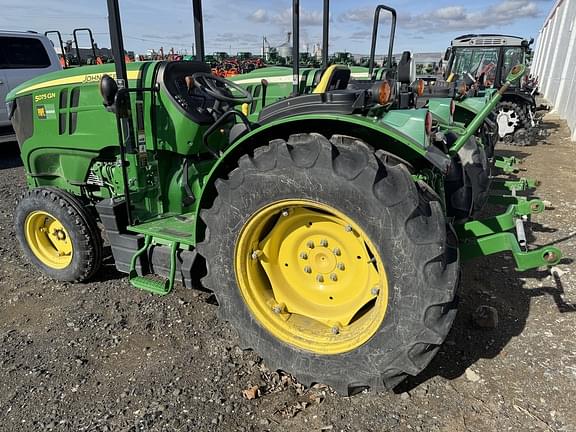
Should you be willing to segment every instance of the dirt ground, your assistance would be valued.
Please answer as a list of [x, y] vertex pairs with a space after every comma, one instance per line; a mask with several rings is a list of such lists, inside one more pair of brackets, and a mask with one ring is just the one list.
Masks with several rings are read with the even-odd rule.
[[[529, 238], [534, 245], [554, 244], [562, 249], [565, 255], [554, 276], [546, 270], [515, 273], [512, 259], [505, 255], [472, 261], [464, 265], [460, 309], [456, 322], [439, 354], [422, 374], [406, 381], [394, 393], [378, 394], [369, 392], [344, 398], [319, 385], [307, 391], [286, 376], [267, 371], [256, 353], [240, 351], [234, 331], [217, 319], [215, 303], [209, 294], [177, 287], [173, 294], [161, 299], [129, 287], [126, 277], [115, 270], [110, 258], [92, 283], [75, 285], [55, 282], [42, 276], [23, 258], [14, 235], [12, 211], [25, 183], [17, 158], [4, 151], [0, 163], [0, 431], [307, 431], [576, 431], [576, 263], [576, 144], [569, 141], [566, 125], [549, 114], [545, 122], [552, 135], [536, 146], [523, 148], [501, 147], [499, 153], [524, 157], [523, 174], [543, 181], [534, 194], [548, 201], [549, 210], [533, 218]], [[482, 329], [473, 324], [472, 313], [480, 304], [496, 308], [499, 321], [494, 329]], [[242, 391], [258, 385], [259, 396], [248, 401]]]

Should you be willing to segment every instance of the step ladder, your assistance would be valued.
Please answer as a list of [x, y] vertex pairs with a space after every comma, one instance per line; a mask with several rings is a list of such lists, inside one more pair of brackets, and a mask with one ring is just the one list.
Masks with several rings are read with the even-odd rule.
[[153, 236], [146, 234], [145, 239], [144, 246], [135, 253], [131, 260], [129, 276], [129, 282], [136, 288], [158, 295], [166, 295], [171, 292], [174, 286], [176, 271], [176, 256], [180, 243], [176, 241], [169, 241], [170, 253], [170, 268], [168, 278], [161, 280], [160, 281], [158, 276], [148, 275], [139, 275], [136, 269], [138, 258], [147, 253], [153, 244]]

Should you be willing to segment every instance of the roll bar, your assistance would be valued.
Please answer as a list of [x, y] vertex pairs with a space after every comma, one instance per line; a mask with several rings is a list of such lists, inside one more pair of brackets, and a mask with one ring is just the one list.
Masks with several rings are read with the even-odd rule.
[[397, 18], [397, 14], [395, 9], [384, 5], [378, 5], [375, 10], [372, 36], [370, 56], [369, 61], [369, 76], [372, 77], [373, 72], [374, 68], [375, 58], [375, 53], [377, 38], [379, 24], [380, 14], [381, 10], [385, 10], [391, 13], [392, 18], [389, 42], [388, 57], [387, 68], [392, 69], [393, 48], [395, 35], [396, 24]]
[[89, 32], [88, 33], [90, 38], [90, 42], [93, 55], [94, 62], [96, 62], [97, 57], [94, 42], [93, 34], [90, 28], [78, 28], [73, 30], [73, 35], [76, 53], [78, 60], [79, 66], [81, 66], [81, 57], [80, 50], [78, 42], [77, 33], [81, 31]]

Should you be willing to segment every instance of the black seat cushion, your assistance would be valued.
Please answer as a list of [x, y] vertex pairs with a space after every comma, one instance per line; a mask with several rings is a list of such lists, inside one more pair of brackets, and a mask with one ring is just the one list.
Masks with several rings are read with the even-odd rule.
[[401, 59], [397, 67], [398, 81], [404, 84], [411, 84], [411, 55], [409, 51], [404, 51], [402, 54]]

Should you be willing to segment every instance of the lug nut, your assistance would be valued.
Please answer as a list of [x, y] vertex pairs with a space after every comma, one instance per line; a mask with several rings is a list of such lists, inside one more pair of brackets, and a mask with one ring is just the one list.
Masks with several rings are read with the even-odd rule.
[[256, 250], [252, 252], [251, 257], [254, 260], [256, 260], [264, 253], [260, 250]]
[[345, 227], [345, 231], [348, 232], [352, 232], [352, 226], [350, 225], [346, 225]]
[[320, 242], [320, 245], [323, 247], [327, 247], [328, 245], [328, 241], [324, 239], [323, 238]]
[[338, 248], [334, 248], [333, 250], [333, 254], [337, 256], [340, 256], [341, 254], [341, 250]]
[[307, 260], [308, 258], [308, 257], [307, 253], [303, 252], [301, 253], [300, 254], [300, 258], [304, 260]]
[[380, 289], [377, 287], [375, 287], [371, 289], [371, 293], [373, 296], [377, 296], [379, 293]]
[[283, 217], [284, 216], [285, 217], [289, 215], [289, 210], [287, 209], [283, 209], [281, 213]]
[[334, 326], [331, 328], [332, 334], [336, 335], [340, 333], [340, 330], [338, 326]]
[[279, 314], [283, 311], [284, 308], [282, 304], [275, 304], [272, 309], [274, 313]]
[[344, 271], [345, 269], [345, 265], [343, 263], [339, 263], [338, 262], [337, 267], [339, 270]]
[[317, 275], [316, 279], [319, 283], [323, 283], [324, 281], [324, 277], [320, 274], [318, 275]]
[[337, 282], [337, 275], [334, 273], [333, 272], [330, 276], [330, 279], [335, 282], [336, 280]]
[[311, 273], [312, 271], [311, 267], [309, 266], [305, 266], [304, 268], [304, 272], [307, 273]]
[[307, 243], [307, 247], [310, 249], [314, 249], [315, 246], [313, 241], [308, 241]]

